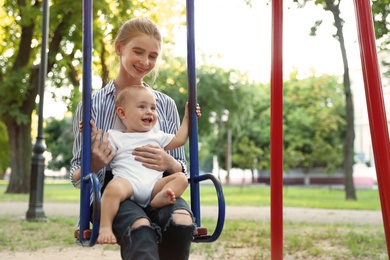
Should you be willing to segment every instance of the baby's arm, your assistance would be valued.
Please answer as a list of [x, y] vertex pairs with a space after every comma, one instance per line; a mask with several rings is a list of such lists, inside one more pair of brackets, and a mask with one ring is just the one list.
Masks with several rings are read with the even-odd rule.
[[[189, 122], [188, 107], [188, 103], [187, 101], [185, 108], [185, 114], [182, 123], [175, 136], [172, 140], [165, 148], [165, 150], [171, 150], [179, 147], [184, 145], [186, 142], [188, 138], [189, 132]], [[196, 107], [196, 114], [198, 118], [201, 116], [200, 107], [198, 104]]]

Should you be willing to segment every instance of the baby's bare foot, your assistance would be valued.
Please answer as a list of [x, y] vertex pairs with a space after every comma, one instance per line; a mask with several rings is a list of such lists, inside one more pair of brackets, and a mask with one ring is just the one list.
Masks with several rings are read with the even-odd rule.
[[152, 200], [150, 204], [152, 208], [161, 208], [161, 207], [175, 203], [176, 199], [175, 193], [170, 189], [166, 189], [159, 192]]
[[100, 228], [99, 233], [99, 235], [97, 241], [98, 244], [115, 244], [117, 243], [116, 238], [111, 229], [109, 228]]

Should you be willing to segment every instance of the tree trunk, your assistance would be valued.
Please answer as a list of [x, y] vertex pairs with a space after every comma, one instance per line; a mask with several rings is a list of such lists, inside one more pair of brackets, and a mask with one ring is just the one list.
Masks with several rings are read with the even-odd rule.
[[355, 188], [353, 180], [353, 169], [354, 147], [354, 140], [355, 136], [354, 129], [354, 109], [352, 93], [350, 83], [349, 71], [348, 62], [346, 51], [345, 43], [343, 35], [343, 22], [340, 16], [340, 10], [339, 8], [340, 0], [336, 6], [332, 0], [326, 0], [327, 9], [333, 13], [334, 19], [334, 24], [337, 29], [336, 36], [339, 42], [344, 66], [344, 74], [343, 81], [345, 94], [346, 108], [346, 120], [347, 124], [346, 131], [344, 146], [344, 162], [343, 166], [344, 172], [344, 181], [346, 196], [346, 200], [357, 200]]
[[16, 121], [11, 119], [12, 120], [7, 121], [6, 124], [9, 137], [11, 156], [11, 167], [12, 171], [10, 177], [10, 181], [6, 191], [6, 193], [28, 193], [30, 186], [31, 159], [32, 153], [31, 126], [31, 121], [21, 125], [17, 125]]

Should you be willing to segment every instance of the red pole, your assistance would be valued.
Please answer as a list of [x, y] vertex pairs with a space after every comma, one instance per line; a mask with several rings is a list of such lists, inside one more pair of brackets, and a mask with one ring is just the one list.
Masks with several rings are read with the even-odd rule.
[[271, 231], [271, 259], [276, 260], [283, 259], [283, 73], [282, 52], [283, 14], [283, 0], [274, 0], [272, 3], [272, 55], [271, 78], [271, 103], [270, 150], [271, 155], [270, 166], [271, 174], [270, 178], [271, 192], [271, 209], [270, 213]]
[[370, 0], [354, 0], [355, 12], [358, 30], [362, 68], [365, 87], [366, 98], [370, 127], [378, 184], [385, 233], [387, 244], [387, 249], [390, 259], [390, 228], [389, 224], [390, 208], [390, 195], [389, 191], [390, 185], [390, 146], [389, 135], [385, 111], [384, 99], [382, 92], [381, 78], [379, 69], [375, 39], [373, 20], [371, 10]]

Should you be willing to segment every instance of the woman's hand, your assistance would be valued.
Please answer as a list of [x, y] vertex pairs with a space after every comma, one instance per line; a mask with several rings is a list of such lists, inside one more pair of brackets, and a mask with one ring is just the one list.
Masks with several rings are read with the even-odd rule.
[[180, 163], [163, 149], [158, 146], [150, 145], [139, 147], [134, 149], [133, 154], [135, 156], [135, 160], [141, 162], [143, 166], [152, 169], [159, 171], [168, 171], [169, 173], [182, 172], [182, 167]]
[[99, 131], [93, 121], [90, 122], [91, 126], [91, 144], [92, 151], [91, 160], [91, 170], [92, 172], [96, 172], [103, 168], [104, 167], [111, 161], [114, 156], [113, 148], [108, 140], [109, 133], [105, 133], [103, 137], [103, 140], [101, 140], [102, 135], [102, 131], [100, 128]]

